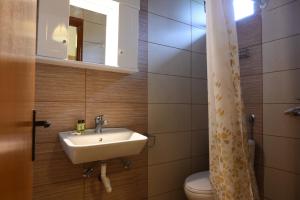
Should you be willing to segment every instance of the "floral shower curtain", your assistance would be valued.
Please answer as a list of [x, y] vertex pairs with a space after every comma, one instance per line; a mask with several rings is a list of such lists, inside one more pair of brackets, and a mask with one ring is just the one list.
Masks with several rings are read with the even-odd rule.
[[237, 37], [232, 0], [206, 0], [207, 20], [207, 47], [208, 81], [209, 119], [210, 162], [210, 179], [214, 189], [217, 200], [253, 200], [259, 199], [255, 177], [253, 168], [251, 164], [248, 145], [248, 138], [244, 121], [244, 116], [243, 105], [241, 96], [239, 62]]

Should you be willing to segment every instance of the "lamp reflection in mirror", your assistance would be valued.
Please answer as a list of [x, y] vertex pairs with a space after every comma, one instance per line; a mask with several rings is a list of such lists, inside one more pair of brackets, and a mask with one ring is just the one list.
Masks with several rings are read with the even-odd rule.
[[[54, 30], [52, 34], [52, 39], [57, 42], [60, 43], [63, 41], [66, 41], [67, 29], [65, 25], [63, 24], [61, 24], [57, 26]], [[47, 26], [46, 28], [48, 28]], [[47, 34], [47, 31], [46, 32]]]
[[111, 0], [70, 0], [70, 5], [82, 8], [88, 10], [106, 15], [106, 32], [105, 53], [105, 64], [111, 66], [118, 66], [118, 49], [119, 27], [119, 2], [118, 2]]

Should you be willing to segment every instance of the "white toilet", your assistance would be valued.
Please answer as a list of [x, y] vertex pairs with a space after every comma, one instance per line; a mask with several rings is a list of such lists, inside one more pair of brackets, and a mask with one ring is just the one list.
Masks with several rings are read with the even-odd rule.
[[215, 199], [213, 197], [214, 193], [212, 187], [210, 183], [209, 176], [209, 171], [202, 171], [204, 172], [199, 172], [191, 175], [187, 178], [186, 178], [184, 186], [185, 193], [188, 199], [191, 200], [211, 200]]
[[[193, 174], [186, 178], [184, 185], [185, 194], [189, 200], [214, 200], [214, 192], [209, 179], [209, 171], [202, 171], [204, 172], [200, 172]], [[250, 150], [252, 165], [254, 164], [255, 144], [254, 140], [248, 140], [248, 143]]]

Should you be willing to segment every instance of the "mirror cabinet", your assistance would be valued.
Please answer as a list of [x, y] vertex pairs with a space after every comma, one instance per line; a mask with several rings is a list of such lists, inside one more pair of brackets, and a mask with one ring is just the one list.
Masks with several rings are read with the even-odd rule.
[[116, 67], [123, 68], [137, 69], [138, 63], [138, 33], [139, 29], [138, 25], [140, 4], [140, 0], [39, 0], [38, 15], [37, 44], [37, 57], [46, 60], [53, 60], [65, 62], [68, 66], [72, 63], [79, 65], [86, 65], [91, 64], [94, 66]]

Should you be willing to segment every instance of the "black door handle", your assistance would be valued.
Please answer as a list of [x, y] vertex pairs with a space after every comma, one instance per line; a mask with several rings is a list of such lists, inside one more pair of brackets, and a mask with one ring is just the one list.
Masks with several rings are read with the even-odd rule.
[[32, 121], [32, 161], [36, 160], [35, 159], [35, 149], [36, 137], [35, 139], [36, 133], [36, 127], [42, 127], [47, 128], [51, 126], [51, 122], [47, 121], [36, 121], [36, 110], [33, 110]]
[[42, 127], [47, 128], [51, 126], [51, 123], [48, 121], [35, 121], [35, 127]]

